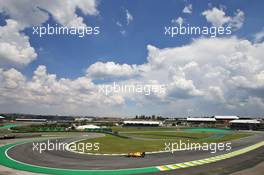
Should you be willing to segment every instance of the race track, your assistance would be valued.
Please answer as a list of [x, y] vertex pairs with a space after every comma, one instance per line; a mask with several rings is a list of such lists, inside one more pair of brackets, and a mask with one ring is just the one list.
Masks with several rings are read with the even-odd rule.
[[[137, 169], [141, 168], [150, 167], [149, 172], [153, 172], [150, 170], [157, 167], [162, 171], [164, 167], [164, 170], [168, 170], [168, 167], [160, 166], [162, 165], [166, 165], [199, 160], [226, 154], [229, 152], [221, 151], [216, 152], [218, 153], [213, 154], [207, 151], [178, 151], [173, 153], [159, 153], [146, 155], [146, 158], [130, 158], [123, 156], [103, 156], [89, 155], [74, 153], [67, 151], [46, 151], [40, 154], [40, 153], [32, 150], [33, 146], [31, 142], [27, 143], [15, 145], [8, 149], [7, 148], [6, 154], [8, 158], [17, 162], [32, 165], [39, 167], [43, 167], [60, 169], [83, 170], [105, 170], [107, 171], [125, 169]], [[232, 141], [232, 149], [230, 152], [234, 152], [238, 150], [244, 149], [250, 146], [263, 141], [264, 139], [264, 133], [259, 133], [252, 136], [238, 140]], [[71, 142], [74, 140], [82, 139], [80, 138], [64, 138], [59, 140], [62, 142]], [[95, 133], [91, 133], [87, 138], [101, 137], [104, 135]], [[119, 173], [122, 174], [129, 174], [129, 172]], [[225, 161], [224, 157], [219, 161]], [[137, 174], [137, 171], [133, 172]]]

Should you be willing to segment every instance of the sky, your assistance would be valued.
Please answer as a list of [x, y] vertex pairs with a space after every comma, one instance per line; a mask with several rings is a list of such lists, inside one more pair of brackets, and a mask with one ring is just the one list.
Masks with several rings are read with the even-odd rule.
[[[10, 112], [40, 114], [75, 115], [87, 115], [117, 117], [128, 117], [142, 114], [151, 115], [162, 115], [170, 117], [218, 115], [264, 116], [264, 31], [263, 10], [264, 2], [260, 0], [246, 1], [230, 0], [208, 1], [182, 0], [81, 0], [0, 0], [0, 112]], [[79, 37], [75, 35], [45, 35], [41, 37], [33, 32], [35, 27], [46, 27], [49, 26], [73, 27], [98, 27], [100, 33]], [[180, 26], [193, 26], [203, 28], [231, 28], [231, 34], [223, 34], [215, 36], [200, 34], [169, 35], [165, 30], [173, 27], [179, 29]], [[160, 92], [152, 92], [147, 95], [143, 93], [118, 92], [105, 93], [99, 90], [104, 86], [112, 85], [115, 83], [121, 85], [149, 85], [161, 87], [166, 87]]]

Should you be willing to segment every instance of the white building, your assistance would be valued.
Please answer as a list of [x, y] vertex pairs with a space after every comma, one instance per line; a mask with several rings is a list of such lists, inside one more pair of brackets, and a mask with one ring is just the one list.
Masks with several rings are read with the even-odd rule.
[[79, 118], [75, 118], [76, 123], [77, 122], [86, 121], [91, 121], [95, 118], [93, 117], [77, 117]]
[[216, 119], [215, 118], [203, 117], [189, 117], [188, 119], [187, 117], [187, 121], [186, 119], [188, 125], [194, 127], [194, 126], [197, 127], [214, 127], [216, 123]]
[[237, 116], [215, 116], [213, 117], [217, 120], [236, 120], [240, 118]]
[[92, 124], [88, 125], [84, 125], [78, 126], [77, 125], [76, 130], [80, 130], [91, 129], [100, 129], [100, 127], [95, 125], [90, 125]]
[[230, 121], [230, 126], [232, 129], [245, 130], [258, 130], [260, 126], [260, 124], [261, 122], [255, 119], [244, 119], [242, 120], [234, 120]]
[[258, 124], [261, 122], [255, 119], [247, 119], [245, 120], [233, 120], [229, 122], [232, 123], [236, 123], [243, 124], [241, 123], [252, 124]]
[[1, 116], [0, 117], [0, 122], [4, 121], [5, 119], [5, 117]]
[[25, 119], [20, 118], [22, 119], [16, 119], [16, 121], [21, 122], [47, 122], [47, 119], [33, 119], [29, 118]]
[[203, 117], [205, 118], [199, 117], [189, 117], [188, 119], [187, 117], [187, 122], [216, 122], [216, 119], [214, 118], [207, 118]]

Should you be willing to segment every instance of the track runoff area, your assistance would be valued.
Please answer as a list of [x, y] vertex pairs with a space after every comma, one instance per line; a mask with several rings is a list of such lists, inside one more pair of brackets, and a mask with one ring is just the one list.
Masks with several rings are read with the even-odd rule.
[[[9, 144], [0, 147], [0, 164], [15, 169], [37, 173], [62, 175], [89, 174], [93, 175], [124, 174], [137, 174], [146, 173], [165, 172], [170, 170], [183, 169], [190, 167], [200, 166], [232, 158], [252, 151], [264, 146], [264, 137], [262, 133], [257, 133], [247, 137], [233, 140], [231, 142], [233, 146], [231, 151], [225, 151], [214, 154], [202, 151], [181, 151], [170, 156], [171, 153], [166, 152], [147, 154], [145, 158], [129, 158], [122, 155], [112, 156], [100, 154], [101, 155], [80, 154], [66, 150], [53, 152], [45, 152], [44, 154], [40, 154], [32, 152], [32, 143], [44, 141], [39, 139]], [[93, 133], [87, 133], [86, 140], [106, 137], [105, 135]], [[74, 141], [85, 140], [81, 137], [79, 138], [65, 138], [60, 140], [70, 143]], [[219, 132], [212, 134], [208, 138], [219, 136]], [[199, 131], [189, 131], [192, 134]], [[128, 132], [128, 136], [132, 134]]]

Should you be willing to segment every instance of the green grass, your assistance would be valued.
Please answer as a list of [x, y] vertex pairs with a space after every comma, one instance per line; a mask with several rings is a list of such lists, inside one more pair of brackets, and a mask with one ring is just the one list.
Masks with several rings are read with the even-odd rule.
[[100, 153], [109, 153], [107, 154], [116, 153], [124, 153], [140, 151], [150, 152], [151, 151], [163, 151], [165, 148], [165, 143], [177, 143], [181, 142], [190, 143], [204, 143], [221, 142], [228, 141], [245, 137], [252, 135], [253, 134], [248, 133], [232, 132], [228, 132], [224, 133], [221, 137], [213, 137], [213, 135], [217, 133], [207, 132], [179, 132], [159, 131], [161, 132], [153, 131], [145, 131], [141, 133], [135, 132], [124, 132], [126, 136], [132, 136], [132, 138], [123, 138], [107, 134], [105, 137], [84, 140], [79, 142], [85, 143], [89, 142], [90, 143], [100, 143], [100, 151], [89, 151], [85, 150], [85, 152]]
[[193, 132], [212, 132], [217, 133], [228, 132], [233, 131], [229, 129], [225, 129], [211, 128], [187, 128], [189, 129], [184, 129], [184, 131]]
[[210, 139], [209, 142], [212, 142], [216, 140], [219, 142], [223, 142], [233, 140], [242, 138], [247, 137], [253, 135], [252, 133], [240, 132], [234, 132], [226, 134], [225, 133], [224, 137], [216, 139]]
[[162, 150], [163, 147], [164, 149], [164, 141], [160, 140], [145, 140], [129, 139], [118, 137], [111, 135], [107, 135], [104, 137], [93, 139], [89, 139], [81, 142], [85, 142], [93, 143], [97, 142], [100, 143], [100, 150], [98, 151], [86, 151], [84, 152], [105, 153], [110, 153], [108, 154], [115, 153], [125, 153], [139, 151], [157, 151]]
[[177, 131], [177, 128], [173, 127], [175, 128], [165, 128], [157, 127], [159, 128], [155, 127], [112, 127], [113, 132], [114, 131], [121, 132], [133, 132], [148, 131]]
[[139, 133], [135, 132], [125, 133], [121, 135], [123, 135], [138, 138], [142, 138], [159, 139], [182, 139], [180, 138], [189, 139], [199, 139], [206, 138], [214, 134], [212, 133], [206, 132], [208, 133], [203, 132], [191, 133], [191, 134], [188, 132], [180, 132], [162, 131], [158, 132], [156, 131], [150, 132], [150, 131], [148, 132], [143, 132]]
[[0, 137], [2, 135], [11, 134], [12, 132], [10, 130], [6, 129], [0, 129]]
[[17, 124], [5, 124], [7, 125], [0, 126], [0, 129], [7, 129], [18, 126]]

